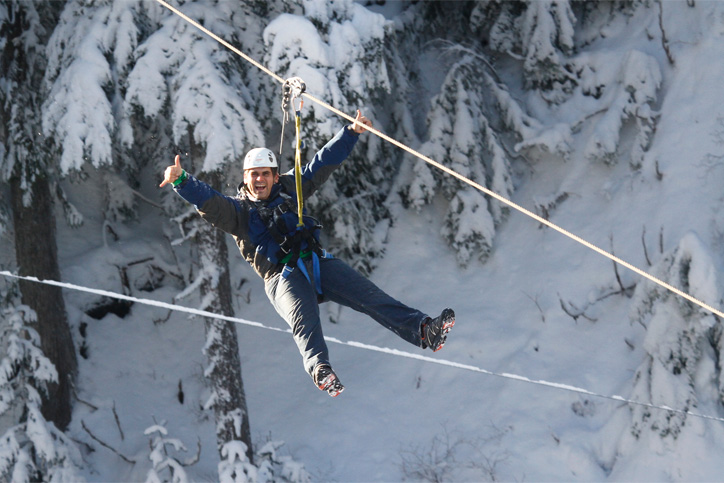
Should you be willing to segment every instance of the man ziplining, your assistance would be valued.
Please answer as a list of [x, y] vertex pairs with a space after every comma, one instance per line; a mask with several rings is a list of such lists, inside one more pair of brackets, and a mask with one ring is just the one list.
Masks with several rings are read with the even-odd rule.
[[[266, 148], [254, 148], [245, 155], [243, 166], [243, 180], [235, 197], [222, 195], [207, 184], [189, 174], [181, 167], [179, 154], [165, 170], [161, 187], [171, 183], [180, 196], [195, 206], [201, 217], [216, 227], [232, 235], [241, 253], [264, 281], [266, 293], [275, 309], [289, 325], [303, 360], [304, 367], [319, 388], [335, 398], [345, 388], [332, 369], [321, 326], [319, 302], [332, 301], [368, 315], [406, 341], [424, 349], [440, 350], [456, 320], [453, 310], [446, 307], [438, 317], [433, 318], [394, 299], [344, 262], [332, 256], [321, 247], [319, 236], [321, 227], [315, 219], [303, 212], [300, 218], [297, 213], [297, 189], [293, 170], [280, 176], [274, 152]], [[355, 123], [344, 127], [301, 170], [302, 201], [311, 196], [342, 162], [349, 156], [359, 137], [372, 124], [358, 109]]]

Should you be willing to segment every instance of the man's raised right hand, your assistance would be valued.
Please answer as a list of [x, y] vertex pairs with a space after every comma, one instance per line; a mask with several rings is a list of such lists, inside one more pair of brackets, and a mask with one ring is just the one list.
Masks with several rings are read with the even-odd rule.
[[162, 187], [168, 184], [171, 184], [179, 178], [183, 172], [183, 170], [180, 164], [180, 155], [176, 155], [174, 162], [174, 165], [171, 165], [166, 168], [164, 174], [164, 179], [158, 187]]

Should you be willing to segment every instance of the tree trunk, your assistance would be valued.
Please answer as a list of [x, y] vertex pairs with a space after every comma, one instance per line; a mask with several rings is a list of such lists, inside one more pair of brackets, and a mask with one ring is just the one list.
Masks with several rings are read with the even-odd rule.
[[[228, 441], [241, 440], [247, 447], [247, 456], [253, 463], [253, 452], [250, 433], [250, 427], [242, 378], [236, 326], [231, 322], [207, 318], [205, 322], [207, 341], [205, 351], [209, 364], [206, 374], [210, 381], [216, 397], [214, 405], [217, 437], [217, 444], [219, 451]], [[200, 258], [204, 260], [216, 259], [219, 277], [214, 288], [214, 281], [207, 279], [201, 286], [202, 298], [209, 301], [204, 310], [225, 315], [232, 316], [230, 279], [228, 269], [228, 256], [224, 233], [207, 224], [199, 231], [200, 250], [214, 252]]]
[[[43, 398], [42, 413], [47, 420], [54, 422], [57, 427], [62, 430], [66, 429], [71, 419], [71, 404], [72, 386], [77, 370], [77, 361], [61, 288], [23, 280], [19, 282], [23, 302], [37, 313], [37, 327], [41, 340], [41, 347], [44, 353], [54, 364], [58, 373], [59, 381], [48, 385], [48, 394]], [[23, 201], [24, 191], [21, 186], [21, 181], [17, 176], [10, 179], [15, 238], [16, 260], [20, 275], [36, 277], [42, 279], [61, 280], [57, 256], [56, 228], [52, 197], [48, 179], [44, 177], [38, 177], [27, 192], [32, 196], [32, 202], [26, 207]]]
[[[236, 327], [232, 322], [205, 318], [206, 342], [204, 350], [209, 362], [206, 374], [213, 389], [217, 440], [217, 447], [221, 457], [221, 450], [228, 441], [241, 440], [247, 447], [246, 453], [249, 461], [253, 463], [253, 452], [248, 414], [242, 378]], [[199, 249], [200, 269], [204, 274], [204, 280], [201, 285], [202, 309], [228, 316], [233, 316], [231, 288], [228, 266], [228, 252], [225, 233], [204, 222], [200, 222], [197, 240]], [[220, 172], [204, 173], [204, 180], [219, 191], [222, 185]], [[193, 141], [193, 136], [189, 136], [192, 161], [203, 159], [204, 154], [200, 146]]]

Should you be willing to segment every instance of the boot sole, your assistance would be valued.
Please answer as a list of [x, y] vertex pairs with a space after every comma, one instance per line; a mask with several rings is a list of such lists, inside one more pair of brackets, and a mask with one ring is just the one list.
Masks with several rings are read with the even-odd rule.
[[334, 374], [330, 374], [318, 385], [319, 389], [323, 391], [327, 391], [331, 397], [337, 397], [345, 388]]
[[442, 349], [446, 341], [448, 334], [455, 324], [455, 315], [452, 310], [448, 310], [443, 320], [442, 333], [442, 339], [440, 343], [437, 348], [432, 351], [436, 352]]

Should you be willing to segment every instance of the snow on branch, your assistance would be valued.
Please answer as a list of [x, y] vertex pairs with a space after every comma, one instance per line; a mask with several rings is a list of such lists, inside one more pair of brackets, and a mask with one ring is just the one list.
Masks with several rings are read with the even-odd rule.
[[492, 249], [492, 242], [495, 232], [493, 219], [487, 208], [487, 202], [483, 194], [476, 190], [470, 189], [464, 189], [457, 192], [451, 201], [448, 212], [440, 232], [454, 250], [455, 249], [458, 262], [461, 266], [465, 266], [472, 259], [486, 260], [489, 256]]
[[[164, 114], [166, 110], [170, 110], [174, 142], [181, 144], [191, 132], [195, 142], [203, 146], [206, 155], [200, 170], [208, 173], [221, 169], [227, 164], [241, 158], [250, 147], [264, 144], [264, 137], [259, 124], [247, 105], [249, 97], [244, 94], [247, 90], [241, 75], [240, 59], [212, 39], [200, 35], [180, 18], [172, 15], [163, 20], [160, 28], [138, 47], [136, 64], [129, 74], [124, 110], [128, 117], [139, 111], [151, 119]], [[227, 37], [232, 44], [241, 44], [235, 35], [234, 21], [246, 22], [247, 15], [232, 15], [233, 5], [222, 2], [213, 6], [200, 3], [186, 4], [186, 13], [204, 23], [209, 29]], [[245, 30], [245, 25], [237, 25], [239, 31]]]
[[[633, 379], [632, 398], [658, 405], [689, 410], [704, 404], [722, 405], [721, 396], [712, 400], [711, 381], [717, 381], [720, 391], [723, 386], [721, 368], [718, 362], [722, 357], [721, 330], [716, 329], [719, 323], [715, 316], [648, 281], [637, 284], [630, 313], [631, 321], [640, 323], [646, 330], [643, 347], [646, 354]], [[700, 238], [695, 233], [687, 233], [673, 250], [663, 256], [652, 268], [652, 274], [702, 300], [710, 302], [720, 300], [717, 278], [712, 256]], [[653, 411], [644, 407], [631, 408], [630, 436], [637, 440], [677, 440], [683, 431], [690, 430], [697, 432], [700, 422], [690, 420], [685, 413], [669, 413], [662, 411]]]
[[507, 89], [496, 83], [492, 77], [485, 76], [486, 82], [493, 96], [502, 115], [504, 123], [513, 130], [520, 140], [514, 147], [516, 151], [527, 150], [534, 148], [540, 149], [541, 151], [559, 155], [568, 160], [572, 148], [573, 141], [570, 125], [563, 123], [558, 123], [552, 126], [546, 126], [538, 120], [526, 113], [520, 103], [515, 100]]
[[47, 47], [48, 66], [44, 77], [50, 93], [43, 106], [43, 129], [46, 135], [55, 139], [62, 152], [60, 159], [60, 170], [63, 175], [78, 170], [87, 162], [96, 167], [112, 163], [112, 145], [117, 126], [113, 111], [115, 71], [123, 71], [130, 60], [137, 34], [132, 11], [136, 6], [125, 2], [96, 2], [92, 4], [80, 1], [71, 1], [66, 5]]
[[[421, 150], [458, 173], [509, 199], [513, 192], [511, 158], [499, 132], [501, 123], [509, 128], [520, 141], [515, 146], [516, 150], [535, 148], [567, 158], [571, 150], [572, 140], [570, 126], [562, 123], [549, 127], [527, 114], [523, 108], [472, 55], [466, 55], [450, 69], [443, 82], [440, 93], [433, 98], [428, 116], [428, 140], [422, 145]], [[442, 234], [457, 251], [459, 264], [465, 265], [473, 257], [483, 260], [489, 255], [496, 226], [506, 217], [507, 209], [479, 194], [466, 191], [457, 180], [441, 176], [436, 179], [445, 197], [451, 200]], [[431, 201], [437, 189], [431, 181], [440, 175], [423, 166], [415, 166], [408, 173], [409, 183], [403, 185], [400, 193], [407, 206], [417, 209]]]
[[41, 397], [39, 391], [43, 391], [49, 382], [57, 382], [58, 375], [54, 365], [41, 351], [39, 334], [28, 324], [35, 323], [36, 314], [28, 306], [20, 305], [2, 310], [2, 317], [5, 321], [0, 338], [0, 353], [5, 354], [0, 361], [0, 414], [5, 422], [10, 423], [0, 438], [0, 479], [11, 481], [82, 481], [80, 474], [82, 459], [79, 451], [73, 442], [51, 422], [47, 421], [41, 413]]
[[595, 94], [607, 108], [597, 123], [584, 151], [585, 158], [595, 161], [602, 161], [609, 164], [615, 164], [618, 158], [617, 153], [624, 122], [631, 119], [635, 120], [637, 131], [630, 152], [630, 165], [635, 168], [640, 167], [656, 127], [657, 114], [651, 107], [658, 100], [657, 93], [662, 81], [662, 73], [655, 58], [636, 50], [632, 50], [619, 61], [615, 55], [592, 55], [581, 56], [574, 61], [579, 64], [584, 86], [595, 87]]
[[[149, 445], [151, 449], [149, 457], [153, 467], [147, 473], [146, 482], [152, 482], [171, 481], [179, 483], [189, 482], [189, 480], [184, 468], [198, 462], [201, 450], [200, 442], [199, 442], [196, 456], [181, 462], [177, 454], [188, 450], [180, 439], [168, 437], [165, 421], [146, 428], [144, 434], [150, 437]], [[165, 477], [168, 476], [170, 480]]]
[[575, 19], [568, 0], [538, 0], [527, 3], [527, 8], [522, 18], [521, 32], [525, 58], [524, 63], [525, 78], [531, 87], [546, 90], [551, 90], [556, 86], [564, 85], [572, 80], [572, 75], [565, 69], [565, 61], [562, 57], [572, 51], [574, 44], [573, 39]]

